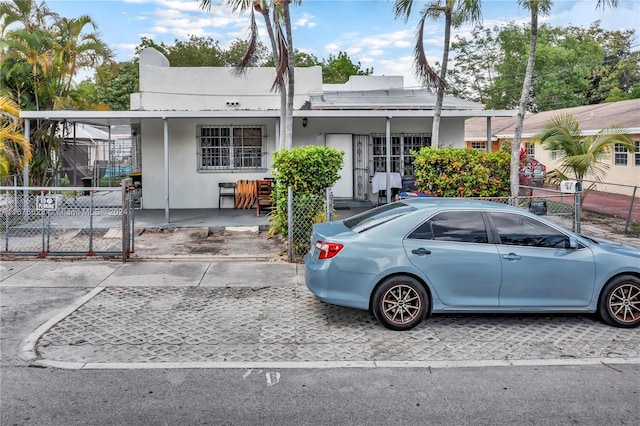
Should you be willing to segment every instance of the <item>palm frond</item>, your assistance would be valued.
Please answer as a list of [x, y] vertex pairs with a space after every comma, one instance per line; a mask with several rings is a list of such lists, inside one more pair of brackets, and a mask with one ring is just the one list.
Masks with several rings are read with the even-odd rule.
[[436, 72], [429, 64], [424, 49], [424, 27], [427, 17], [426, 13], [423, 13], [418, 25], [418, 28], [416, 38], [416, 44], [414, 50], [414, 62], [415, 74], [418, 80], [422, 83], [424, 87], [436, 89], [445, 87], [445, 83]]
[[244, 75], [247, 71], [253, 60], [258, 44], [258, 29], [255, 17], [255, 13], [252, 7], [250, 15], [250, 26], [249, 31], [250, 33], [245, 54], [240, 63], [235, 66], [233, 74], [237, 76]]

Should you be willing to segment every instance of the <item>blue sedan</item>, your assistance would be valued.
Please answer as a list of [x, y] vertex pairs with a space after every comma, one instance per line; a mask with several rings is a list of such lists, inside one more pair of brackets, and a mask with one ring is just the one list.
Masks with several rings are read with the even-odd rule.
[[305, 258], [305, 278], [307, 286], [316, 298], [326, 303], [372, 311], [379, 322], [390, 329], [405, 330], [415, 327], [430, 313], [599, 313], [604, 321], [617, 327], [634, 327], [640, 325], [640, 250], [618, 244], [596, 240], [574, 233], [527, 211], [498, 203], [460, 199], [415, 198], [380, 206], [344, 220], [316, 224], [313, 229], [310, 249]]

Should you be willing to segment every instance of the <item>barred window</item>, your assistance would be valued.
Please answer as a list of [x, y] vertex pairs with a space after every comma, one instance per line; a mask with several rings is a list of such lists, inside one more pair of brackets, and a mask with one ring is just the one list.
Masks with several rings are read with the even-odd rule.
[[222, 170], [245, 169], [264, 169], [263, 163], [265, 131], [263, 126], [197, 126], [198, 162], [198, 170]]
[[531, 158], [535, 158], [535, 143], [525, 143], [525, 148], [527, 156]]
[[474, 150], [487, 151], [487, 142], [485, 141], [471, 141], [471, 143], [470, 147]]
[[640, 166], [640, 141], [634, 141], [635, 146], [635, 150], [634, 154], [635, 162], [634, 161], [635, 166]]
[[[391, 168], [390, 172], [395, 172], [399, 173], [403, 176], [413, 176], [414, 172], [413, 167], [414, 156], [410, 153], [413, 151], [419, 151], [422, 147], [431, 146], [431, 134], [391, 134], [391, 151], [390, 155], [391, 161]], [[376, 172], [386, 172], [386, 135], [382, 134], [372, 134], [372, 152], [373, 170], [370, 171], [372, 175]]]
[[623, 166], [627, 165], [627, 151], [623, 144], [615, 144], [614, 147], [614, 165], [623, 165]]

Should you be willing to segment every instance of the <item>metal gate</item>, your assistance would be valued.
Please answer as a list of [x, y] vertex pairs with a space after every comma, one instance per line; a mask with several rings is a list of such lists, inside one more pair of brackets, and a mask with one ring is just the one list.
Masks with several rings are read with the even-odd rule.
[[354, 200], [367, 200], [368, 198], [367, 190], [370, 176], [369, 157], [369, 135], [353, 135], [353, 149], [354, 157], [353, 161], [354, 165]]
[[120, 257], [125, 261], [133, 248], [133, 187], [130, 179], [124, 179], [120, 187], [102, 188], [67, 187], [0, 187], [0, 228], [2, 240], [0, 254], [4, 256], [87, 256]]

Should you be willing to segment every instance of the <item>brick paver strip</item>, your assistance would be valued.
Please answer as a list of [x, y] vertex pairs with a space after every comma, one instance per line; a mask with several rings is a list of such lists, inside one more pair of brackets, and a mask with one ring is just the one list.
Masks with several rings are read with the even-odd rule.
[[97, 363], [242, 362], [371, 361], [440, 361], [617, 358], [640, 358], [640, 329], [618, 329], [606, 325], [592, 315], [440, 315], [429, 318], [417, 328], [407, 332], [393, 332], [382, 327], [369, 312], [329, 305], [317, 301], [303, 285], [292, 288], [159, 288], [106, 288], [43, 334], [35, 346], [41, 359], [66, 362]]

